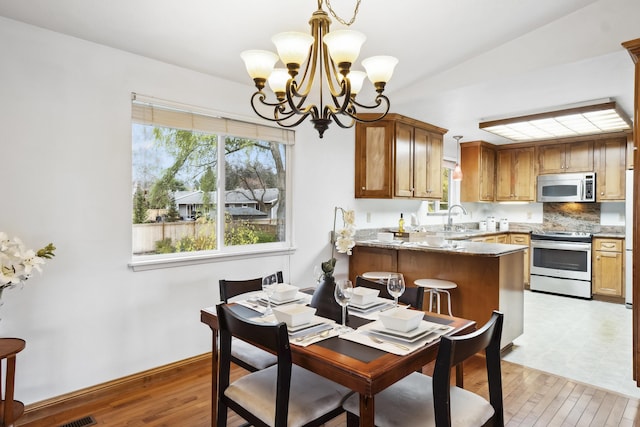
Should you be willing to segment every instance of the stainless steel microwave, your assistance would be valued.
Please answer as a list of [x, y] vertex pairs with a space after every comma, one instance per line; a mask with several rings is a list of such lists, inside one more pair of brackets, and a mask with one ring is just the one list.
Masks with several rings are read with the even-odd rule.
[[570, 173], [543, 175], [537, 176], [537, 202], [595, 202], [595, 182], [596, 176], [593, 171], [588, 173]]

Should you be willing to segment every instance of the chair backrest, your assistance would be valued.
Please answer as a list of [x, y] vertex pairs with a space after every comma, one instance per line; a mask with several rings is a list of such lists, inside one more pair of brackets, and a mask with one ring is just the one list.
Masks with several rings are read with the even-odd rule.
[[[262, 290], [262, 277], [246, 280], [231, 280], [219, 279], [219, 287], [221, 300], [226, 303], [233, 297], [244, 293]], [[282, 271], [278, 271], [272, 274], [276, 279], [277, 283], [283, 283], [283, 276]]]
[[493, 311], [491, 318], [482, 328], [470, 334], [459, 336], [442, 336], [433, 374], [433, 389], [435, 420], [436, 426], [451, 426], [450, 386], [451, 376], [451, 368], [457, 365], [470, 357], [483, 350], [485, 351], [489, 390], [490, 402], [494, 409], [493, 426], [504, 426], [502, 389], [500, 359], [500, 345], [504, 315], [497, 311]]
[[[420, 287], [405, 287], [405, 292], [399, 297], [399, 301], [405, 304], [407, 304], [419, 310], [423, 310], [424, 292], [424, 288]], [[363, 286], [369, 288], [381, 290], [379, 296], [383, 298], [392, 299], [393, 298], [388, 291], [385, 283], [380, 282], [367, 279], [361, 276], [356, 276], [356, 286]]]
[[277, 354], [278, 361], [276, 395], [275, 426], [287, 426], [288, 410], [292, 365], [291, 351], [286, 323], [270, 324], [253, 322], [236, 314], [229, 305], [222, 303], [217, 306], [217, 314], [219, 323], [220, 339], [219, 364], [219, 386], [218, 395], [224, 399], [224, 392], [230, 383], [232, 336], [259, 346]]

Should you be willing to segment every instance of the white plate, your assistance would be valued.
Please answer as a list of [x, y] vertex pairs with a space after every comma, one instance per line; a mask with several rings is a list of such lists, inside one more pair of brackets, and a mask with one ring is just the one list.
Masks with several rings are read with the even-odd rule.
[[381, 322], [376, 322], [376, 324], [370, 328], [370, 332], [387, 337], [410, 342], [414, 342], [425, 337], [435, 331], [437, 329], [427, 323], [422, 323], [416, 328], [408, 332], [404, 332], [386, 329]]
[[326, 319], [315, 315], [311, 318], [310, 322], [296, 326], [292, 327], [287, 326], [288, 331], [290, 334], [293, 333], [299, 332], [305, 329], [314, 327], [321, 324], [326, 322]]
[[376, 306], [392, 302], [394, 301], [387, 299], [379, 297], [378, 297], [372, 302], [367, 304], [361, 305], [351, 302], [349, 304], [350, 309], [352, 307], [361, 310], [367, 310], [372, 308]]
[[[288, 300], [276, 300], [272, 298], [271, 299], [271, 304], [275, 306], [287, 304], [300, 301], [304, 298], [304, 294], [298, 293], [296, 296]], [[268, 302], [266, 296], [265, 297], [264, 294], [259, 297], [260, 301], [266, 304]]]

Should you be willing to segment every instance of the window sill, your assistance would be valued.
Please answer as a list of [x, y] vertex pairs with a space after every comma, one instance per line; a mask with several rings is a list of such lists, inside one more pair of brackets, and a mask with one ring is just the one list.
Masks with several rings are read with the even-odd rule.
[[280, 246], [276, 247], [273, 247], [238, 251], [197, 253], [198, 254], [172, 254], [162, 255], [140, 256], [135, 256], [128, 265], [134, 272], [166, 268], [178, 267], [208, 263], [220, 262], [232, 260], [246, 259], [282, 255], [290, 255], [294, 253], [296, 249], [295, 247], [284, 247]]

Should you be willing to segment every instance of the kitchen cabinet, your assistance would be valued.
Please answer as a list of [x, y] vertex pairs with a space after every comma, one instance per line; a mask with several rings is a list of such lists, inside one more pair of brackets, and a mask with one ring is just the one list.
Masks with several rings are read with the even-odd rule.
[[616, 297], [622, 297], [624, 288], [624, 243], [622, 239], [600, 238], [593, 238], [593, 253], [592, 274], [593, 278], [592, 285], [592, 291], [594, 295], [600, 295]]
[[594, 169], [594, 141], [582, 141], [571, 143], [543, 145], [537, 147], [538, 156], [538, 174], [562, 173], [583, 172], [592, 172]]
[[534, 149], [534, 147], [526, 147], [524, 148], [515, 148], [500, 150], [497, 153], [496, 180], [496, 201], [535, 201]]
[[520, 245], [524, 245], [528, 247], [524, 252], [523, 256], [524, 260], [524, 280], [525, 286], [528, 286], [530, 282], [530, 234], [526, 233], [511, 233], [509, 237], [509, 243], [514, 244]]
[[627, 137], [616, 137], [599, 140], [595, 144], [596, 190], [596, 201], [624, 201], [626, 196], [625, 191], [625, 181]]
[[[396, 114], [388, 114], [385, 119], [370, 123], [356, 123], [355, 190], [355, 198], [399, 198], [422, 199], [440, 199], [442, 195], [442, 169], [443, 136], [448, 130]], [[362, 114], [362, 118], [369, 118], [367, 114]]]
[[485, 236], [480, 236], [469, 239], [474, 242], [495, 243], [509, 243], [509, 238], [508, 234], [497, 234], [493, 235]]
[[482, 141], [475, 141], [461, 144], [461, 154], [460, 163], [464, 174], [464, 178], [461, 182], [461, 202], [495, 201], [495, 171], [496, 155], [495, 150], [492, 145]]

